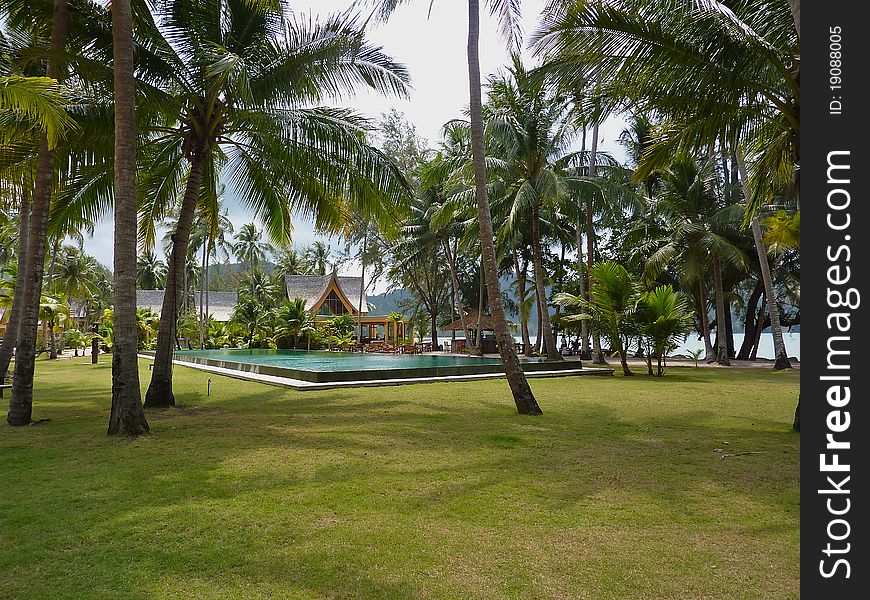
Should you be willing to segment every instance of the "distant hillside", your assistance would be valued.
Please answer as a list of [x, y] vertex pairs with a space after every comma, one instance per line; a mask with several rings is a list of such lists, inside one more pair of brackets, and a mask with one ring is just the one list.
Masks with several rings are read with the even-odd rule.
[[410, 300], [411, 296], [405, 289], [398, 290], [374, 295], [367, 295], [367, 300], [370, 306], [370, 312], [380, 315], [390, 314], [392, 312], [407, 312], [400, 307], [400, 302]]

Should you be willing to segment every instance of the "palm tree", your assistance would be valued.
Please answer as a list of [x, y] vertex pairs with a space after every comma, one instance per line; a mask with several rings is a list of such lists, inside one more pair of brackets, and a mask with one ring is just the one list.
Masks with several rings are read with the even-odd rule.
[[296, 298], [277, 309], [275, 317], [276, 325], [274, 332], [274, 338], [278, 347], [284, 347], [278, 342], [281, 340], [292, 339], [294, 348], [298, 347], [299, 338], [307, 331], [307, 327], [312, 324], [312, 318], [310, 312], [305, 305], [305, 300], [300, 298]]
[[596, 282], [589, 300], [569, 293], [559, 293], [554, 298], [555, 302], [564, 307], [579, 309], [585, 312], [576, 315], [564, 317], [566, 321], [578, 319], [592, 319], [598, 322], [607, 333], [620, 356], [621, 365], [625, 376], [633, 375], [627, 363], [627, 352], [623, 340], [626, 324], [636, 310], [640, 297], [638, 286], [626, 269], [621, 265], [613, 261], [595, 263], [591, 273]]
[[137, 202], [136, 185], [136, 152], [137, 136], [135, 115], [134, 62], [131, 0], [113, 0], [111, 9], [112, 17], [115, 116], [114, 205], [114, 284], [115, 298], [114, 347], [112, 357], [112, 405], [108, 428], [108, 435], [120, 434], [135, 436], [149, 431], [142, 405], [138, 366], [138, 341], [136, 307]]
[[[0, 345], [0, 384], [5, 382], [12, 356], [13, 349], [17, 344], [20, 333], [20, 328], [23, 306], [24, 294], [14, 294], [14, 287], [10, 294], [13, 300], [9, 308], [7, 327]], [[29, 234], [30, 206], [29, 194], [23, 190], [18, 211], [18, 242], [19, 248], [16, 258], [16, 268], [10, 279], [3, 282], [12, 282], [15, 287], [22, 286], [18, 289], [23, 289], [23, 278], [26, 271], [25, 263], [26, 259], [27, 238]]]
[[[674, 290], [671, 285], [659, 286], [643, 295], [641, 302], [641, 314], [643, 322], [643, 332], [649, 341], [650, 349], [648, 356], [648, 370], [650, 375], [663, 376], [664, 372], [663, 359], [671, 349], [684, 341], [692, 326], [692, 315], [687, 301], [684, 295]], [[657, 359], [657, 369], [653, 374], [652, 363], [653, 356]]]
[[166, 0], [160, 4], [159, 21], [148, 75], [165, 90], [164, 105], [172, 109], [163, 116], [168, 124], [152, 127], [145, 153], [148, 172], [142, 192], [149, 201], [142, 207], [145, 242], [153, 241], [154, 227], [175, 197], [183, 197], [176, 226], [151, 381], [146, 397], [146, 406], [173, 405], [171, 357], [176, 313], [192, 223], [199, 198], [215, 198], [218, 176], [224, 171], [243, 201], [264, 222], [270, 239], [281, 244], [289, 240], [292, 210], [312, 218], [319, 229], [337, 231], [352, 208], [379, 220], [389, 218], [408, 194], [403, 179], [383, 155], [363, 142], [366, 123], [350, 110], [306, 107], [362, 84], [384, 93], [406, 94], [406, 70], [366, 42], [358, 20], [348, 15], [333, 16], [320, 23], [285, 18], [281, 7], [241, 0]]
[[294, 248], [281, 248], [276, 255], [276, 268], [277, 272], [284, 276], [295, 275], [309, 274], [309, 269], [302, 255]]
[[51, 289], [59, 294], [67, 297], [70, 301], [75, 300], [81, 301], [83, 305], [87, 305], [99, 292], [99, 288], [102, 272], [105, 268], [92, 257], [73, 246], [64, 246], [56, 263], [51, 283]]
[[[54, 180], [55, 147], [45, 132], [39, 138], [34, 193], [32, 199], [30, 227], [22, 288], [18, 291], [23, 295], [20, 328], [20, 333], [16, 347], [16, 358], [7, 419], [7, 423], [12, 426], [28, 425], [32, 419], [32, 394], [36, 352], [36, 335], [42, 286], [48, 217]], [[61, 82], [63, 73], [57, 56], [64, 53], [69, 29], [69, 8], [67, 0], [54, 0], [50, 40], [50, 49], [53, 54], [46, 62], [46, 77]]]
[[137, 259], [137, 288], [142, 289], [162, 289], [166, 282], [167, 268], [165, 262], [160, 259], [153, 251], [147, 251]]
[[247, 223], [242, 226], [234, 238], [235, 242], [232, 247], [237, 258], [242, 262], [246, 264], [249, 271], [253, 271], [258, 269], [260, 263], [265, 260], [269, 247], [262, 242], [262, 234], [256, 227], [254, 223]]
[[[716, 193], [716, 175], [713, 161], [699, 163], [690, 157], [678, 156], [668, 168], [660, 172], [660, 193], [656, 198], [653, 209], [663, 220], [664, 237], [652, 242], [656, 248], [646, 261], [646, 280], [654, 280], [667, 268], [676, 265], [685, 289], [698, 289], [698, 313], [709, 361], [715, 360], [722, 364], [730, 364], [725, 334], [726, 310], [721, 272], [723, 262], [744, 270], [748, 267], [747, 258], [731, 238], [736, 232], [736, 225], [742, 217], [742, 208], [738, 205], [723, 206]], [[704, 276], [709, 265], [712, 265], [717, 327], [718, 348], [713, 351], [709, 341]]]
[[247, 347], [251, 349], [255, 335], [262, 327], [267, 315], [267, 312], [259, 301], [252, 297], [247, 295], [241, 295], [238, 303], [231, 318], [231, 322], [238, 327], [245, 331]]
[[321, 275], [326, 275], [332, 268], [330, 265], [330, 247], [320, 240], [316, 240], [303, 251], [303, 259], [307, 270], [314, 274]]
[[[610, 98], [611, 107], [630, 102], [646, 115], [654, 112], [666, 120], [656, 131], [656, 142], [649, 148], [636, 178], [642, 179], [681, 152], [707, 151], [721, 144], [740, 156], [741, 181], [748, 204], [745, 221], [750, 223], [766, 294], [773, 301], [773, 281], [757, 216], [759, 208], [786, 188], [799, 198], [799, 54], [799, 3], [776, 0], [755, 0], [728, 6], [719, 2], [686, 3], [679, 0], [660, 1], [653, 8], [644, 0], [593, 1], [549, 2], [543, 26], [534, 38], [537, 52], [547, 57], [551, 69], [568, 81], [590, 76], [602, 88], [598, 98]], [[790, 367], [780, 331], [777, 302], [768, 302], [777, 358], [774, 368]]]
[[[467, 49], [470, 97], [471, 141], [474, 171], [475, 195], [478, 211], [483, 271], [485, 276], [488, 298], [496, 299], [490, 303], [490, 311], [496, 329], [495, 333], [504, 369], [519, 414], [534, 415], [542, 413], [522, 370], [500, 298], [501, 294], [494, 240], [495, 238], [487, 191], [485, 151], [479, 49], [480, 21], [480, 0], [468, 0], [468, 40]], [[505, 0], [489, 0], [490, 12], [498, 17], [503, 34], [516, 47], [518, 43], [519, 4]], [[410, 0], [377, 0], [379, 14], [385, 19], [397, 6]]]
[[570, 179], [563, 169], [577, 155], [567, 152], [573, 133], [572, 104], [546, 78], [532, 78], [522, 64], [518, 55], [513, 55], [513, 65], [508, 74], [494, 78], [490, 83], [491, 91], [487, 114], [494, 154], [502, 163], [503, 167], [494, 171], [505, 187], [502, 197], [493, 201], [494, 205], [504, 203], [508, 214], [503, 232], [511, 232], [521, 221], [530, 223], [530, 242], [533, 260], [535, 285], [545, 352], [550, 360], [562, 360], [551, 327], [543, 264], [542, 224], [544, 211], [552, 211], [566, 198]]
[[65, 322], [69, 317], [70, 313], [70, 308], [69, 304], [56, 297], [42, 296], [40, 300], [39, 315], [40, 320], [47, 324], [49, 333], [50, 347], [49, 359], [57, 359], [55, 331], [55, 327], [59, 326]]

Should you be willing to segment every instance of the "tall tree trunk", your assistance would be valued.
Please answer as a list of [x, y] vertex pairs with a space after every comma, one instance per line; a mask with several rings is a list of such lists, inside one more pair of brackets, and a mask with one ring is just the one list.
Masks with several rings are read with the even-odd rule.
[[205, 318], [208, 319], [210, 312], [210, 260], [211, 254], [214, 248], [213, 245], [213, 240], [209, 239], [207, 243], [207, 256], [205, 266], [204, 281], [205, 279], [205, 299], [204, 304]]
[[[431, 336], [432, 352], [437, 351], [438, 344], [437, 327], [437, 309], [433, 306], [430, 310], [430, 326], [432, 331]], [[388, 337], [388, 332], [385, 324], [384, 334], [385, 342]]]
[[725, 320], [725, 327], [724, 331], [725, 335], [727, 352], [729, 358], [732, 359], [736, 356], [734, 345], [733, 320], [731, 313], [730, 304], [726, 301]]
[[563, 361], [563, 358], [557, 348], [550, 320], [544, 276], [543, 272], [539, 208], [536, 201], [532, 207], [531, 221], [532, 249], [536, 293], [541, 311], [541, 323], [544, 345], [544, 352], [549, 360]]
[[482, 355], [483, 334], [481, 330], [481, 325], [484, 308], [484, 286], [485, 276], [483, 272], [483, 266], [481, 263], [478, 276], [479, 278], [479, 289], [477, 319], [476, 318], [474, 347], [477, 354]]
[[[38, 147], [35, 187], [31, 211], [30, 233], [27, 240], [28, 244], [26, 267], [23, 289], [16, 291], [23, 295], [22, 315], [7, 419], [7, 423], [12, 426], [28, 425], [32, 420], [33, 384], [35, 365], [39, 306], [42, 287], [46, 246], [46, 231], [54, 179], [54, 167], [55, 151], [49, 148], [47, 137], [42, 134]], [[69, 25], [68, 5], [66, 0], [54, 0], [51, 32], [50, 47], [53, 52], [60, 53], [64, 52]], [[49, 78], [61, 80], [61, 71], [54, 58], [49, 58], [46, 73]]]
[[[578, 220], [576, 228], [577, 264], [578, 286], [579, 294], [581, 298], [587, 298], [586, 280], [584, 272], [584, 264], [582, 244], [582, 232], [583, 226], [582, 222]], [[581, 358], [588, 360], [589, 356], [589, 326], [588, 321], [584, 319], [581, 323]]]
[[203, 176], [204, 156], [199, 152], [194, 152], [191, 158], [191, 166], [175, 232], [172, 237], [173, 245], [169, 264], [159, 327], [151, 380], [144, 403], [145, 408], [175, 406], [175, 401], [172, 386], [172, 370], [173, 344], [175, 340], [178, 314], [191, 227], [193, 221], [197, 199]]
[[728, 355], [725, 326], [726, 321], [725, 314], [725, 306], [723, 285], [721, 271], [721, 262], [718, 256], [713, 256], [714, 288], [716, 306], [717, 328], [717, 364], [730, 366], [730, 361]]
[[14, 348], [18, 342], [21, 326], [24, 295], [21, 291], [25, 288], [24, 281], [27, 269], [27, 261], [28, 239], [30, 224], [30, 192], [29, 185], [25, 183], [19, 207], [19, 247], [17, 257], [17, 270], [15, 288], [18, 292], [13, 297], [13, 301], [0, 349], [0, 384], [5, 381]]
[[361, 264], [361, 277], [359, 298], [358, 303], [359, 307], [357, 320], [358, 334], [357, 343], [362, 345], [362, 337], [363, 327], [362, 323], [363, 305], [365, 289], [365, 258], [367, 249], [368, 229], [368, 225], [367, 223], [363, 225], [365, 226], [362, 251], [360, 256]]
[[795, 26], [799, 39], [800, 37], [800, 0], [787, 0], [792, 13]]
[[621, 335], [620, 334], [620, 324], [618, 320], [612, 333], [613, 342], [616, 346], [617, 351], [620, 357], [620, 361], [623, 371], [624, 376], [633, 376], [634, 374], [630, 369], [627, 362], [627, 347], [624, 347]]
[[701, 332], [705, 347], [705, 361], [709, 363], [715, 362], [716, 358], [716, 353], [711, 342], [711, 337], [708, 312], [707, 313], [706, 294], [706, 290], [703, 279], [704, 278], [700, 278], [698, 288], [698, 308], [701, 325]]
[[543, 353], [543, 336], [541, 307], [539, 299], [536, 293], [535, 298], [536, 320], [536, 339], [534, 348], [534, 352], [541, 354]]
[[494, 234], [486, 186], [484, 137], [479, 52], [479, 0], [469, 0], [469, 27], [467, 47], [470, 95], [470, 112], [474, 174], [479, 221], [483, 267], [491, 303], [491, 315], [496, 329], [495, 333], [507, 381], [510, 387], [517, 410], [520, 414], [535, 415], [542, 413], [521, 367], [505, 317], [495, 257]]
[[[594, 261], [595, 235], [593, 199], [589, 198], [586, 209], [587, 260], [588, 266], [587, 270], [588, 274], [588, 292], [590, 302], [592, 302], [592, 290], [594, 286], [594, 278], [592, 272]], [[599, 130], [599, 126], [596, 122], [593, 126], [590, 154], [589, 157], [589, 175], [593, 177], [596, 173], [597, 149]], [[607, 364], [602, 351], [601, 345], [600, 332], [596, 328], [593, 332], [593, 364], [603, 365]]]
[[200, 349], [204, 349], [205, 337], [205, 321], [207, 317], [207, 313], [205, 311], [204, 302], [205, 290], [204, 292], [207, 257], [207, 250], [208, 244], [207, 239], [203, 239], [203, 245], [202, 260], [201, 275], [202, 281], [199, 282], [199, 306], [200, 336], [199, 334]]
[[750, 353], [750, 360], [755, 361], [757, 357], [757, 353], [760, 345], [761, 336], [765, 327], [764, 320], [765, 322], [765, 314], [767, 310], [766, 305], [767, 300], [766, 295], [762, 295], [761, 306], [757, 318], [757, 323], [752, 347]]
[[[775, 358], [774, 369], [778, 370], [792, 368], [787, 355], [780, 325], [778, 310], [773, 284], [771, 269], [763, 239], [759, 216], [755, 216], [751, 223], [751, 229], [756, 250], [759, 259], [760, 271], [762, 276], [771, 324], [771, 331], [774, 343]], [[743, 186], [745, 197], [749, 198], [749, 191], [746, 187], [748, 180], [748, 173], [743, 159], [739, 158], [738, 163], [741, 182]]]
[[[47, 324], [43, 318], [42, 329], [43, 327], [43, 349], [45, 349], [45, 339], [46, 327], [48, 328], [49, 360], [55, 360], [58, 358], [56, 340], [53, 331], [53, 323], [50, 318]], [[47, 280], [44, 285], [45, 289], [50, 291], [53, 283], [57, 254], [61, 240], [53, 240], [51, 247], [51, 256], [50, 260]]]
[[744, 338], [736, 357], [739, 360], [748, 360], [749, 358], [755, 336], [756, 327], [761, 325], [757, 319], [758, 303], [763, 292], [763, 287], [759, 279], [756, 284], [746, 304], [746, 315], [744, 321]]
[[530, 344], [530, 340], [528, 324], [528, 318], [524, 318], [522, 305], [524, 302], [526, 291], [526, 281], [525, 274], [521, 269], [518, 254], [516, 248], [512, 247], [512, 255], [514, 263], [515, 272], [517, 277], [517, 289], [520, 302], [519, 310], [520, 314], [521, 334], [524, 354], [528, 356], [532, 355]]
[[136, 311], [137, 204], [136, 189], [136, 148], [135, 97], [133, 73], [133, 55], [132, 22], [130, 0], [112, 0], [112, 27], [114, 62], [115, 124], [114, 288], [115, 298], [114, 323], [114, 344], [112, 356], [112, 404], [107, 434], [135, 436], [149, 431], [142, 404], [138, 365], [138, 337]]
[[478, 353], [476, 343], [471, 341], [471, 338], [466, 320], [466, 316], [459, 298], [459, 284], [456, 270], [455, 257], [449, 245], [449, 241], [445, 240], [442, 244], [448, 259], [448, 263], [451, 279], [451, 286], [453, 294], [453, 303], [454, 309], [458, 312], [467, 345], [470, 344], [470, 346], [475, 353]]

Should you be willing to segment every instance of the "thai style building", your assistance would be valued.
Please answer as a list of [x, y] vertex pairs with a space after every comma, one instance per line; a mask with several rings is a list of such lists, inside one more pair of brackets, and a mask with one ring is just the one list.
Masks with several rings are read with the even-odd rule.
[[[225, 292], [209, 291], [208, 296], [208, 312], [215, 321], [226, 322], [231, 318], [238, 301], [238, 292]], [[164, 290], [137, 290], [137, 309], [144, 308], [149, 308], [159, 315], [161, 313], [164, 295]], [[200, 300], [200, 292], [198, 289], [193, 295], [192, 309], [198, 310], [197, 304]]]
[[[364, 280], [360, 277], [339, 276], [334, 273], [329, 275], [289, 275], [285, 277], [287, 297], [291, 300], [300, 298], [304, 300], [308, 309], [314, 316], [316, 322], [322, 322], [340, 315], [351, 315], [362, 327], [362, 341], [367, 342], [371, 340], [384, 340], [389, 342], [410, 337], [407, 333], [407, 319], [394, 321], [387, 315], [376, 315], [370, 314], [365, 292], [362, 288]], [[358, 333], [359, 324], [355, 329]]]

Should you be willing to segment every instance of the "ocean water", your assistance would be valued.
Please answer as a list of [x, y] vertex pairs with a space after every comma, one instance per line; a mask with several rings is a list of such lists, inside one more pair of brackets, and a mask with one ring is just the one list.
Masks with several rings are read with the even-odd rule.
[[[789, 357], [795, 357], [800, 361], [800, 333], [783, 331], [783, 338], [786, 348]], [[759, 342], [759, 348], [757, 354], [758, 358], [775, 359], [773, 337], [770, 332], [763, 332]], [[702, 339], [698, 339], [698, 335], [690, 335], [684, 343], [676, 350], [671, 354], [688, 354], [689, 351], [696, 350], [704, 350], [704, 343]], [[739, 351], [744, 338], [744, 333], [734, 333], [734, 340], [735, 351]], [[715, 337], [711, 340], [715, 343]]]
[[[788, 356], [795, 357], [800, 361], [800, 332], [783, 331], [783, 336]], [[703, 340], [698, 338], [697, 334], [692, 334], [670, 355], [687, 355], [694, 350], [704, 350]], [[775, 354], [772, 334], [768, 332], [763, 332], [760, 339], [757, 358], [773, 359]], [[744, 338], [744, 333], [734, 333], [734, 341], [735, 351], [739, 351]], [[439, 343], [450, 340], [449, 336], [443, 337], [439, 335]], [[517, 343], [522, 341], [521, 336], [515, 336]], [[457, 336], [458, 340], [464, 336]], [[531, 340], [534, 344], [534, 335]], [[715, 343], [715, 337], [711, 340]]]

